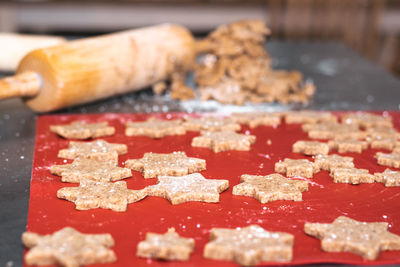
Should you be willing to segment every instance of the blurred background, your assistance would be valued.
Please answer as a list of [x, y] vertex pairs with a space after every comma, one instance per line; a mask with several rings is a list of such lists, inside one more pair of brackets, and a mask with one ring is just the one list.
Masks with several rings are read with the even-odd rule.
[[207, 33], [219, 25], [242, 19], [256, 18], [265, 20], [272, 31], [271, 39], [305, 41], [337, 41], [345, 44], [396, 75], [400, 76], [400, 0], [252, 0], [243, 1], [237, 0], [157, 0], [144, 1], [136, 0], [115, 0], [111, 1], [77, 0], [31, 0], [19, 1], [0, 1], [0, 31], [7, 32], [50, 34], [72, 36], [84, 36], [91, 35], [167, 22], [183, 24], [192, 30], [196, 35], [201, 36]]

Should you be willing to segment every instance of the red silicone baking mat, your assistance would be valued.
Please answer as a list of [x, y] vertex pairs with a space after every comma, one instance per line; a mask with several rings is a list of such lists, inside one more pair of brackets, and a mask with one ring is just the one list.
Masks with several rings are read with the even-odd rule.
[[[327, 253], [320, 250], [320, 241], [303, 233], [303, 226], [306, 221], [315, 222], [332, 222], [337, 216], [344, 215], [358, 220], [371, 222], [378, 221], [388, 222], [392, 233], [400, 234], [400, 187], [388, 188], [379, 183], [355, 185], [333, 183], [327, 171], [322, 171], [314, 175], [308, 191], [303, 193], [303, 202], [277, 201], [261, 205], [255, 198], [232, 195], [232, 187], [238, 183], [242, 174], [266, 175], [274, 172], [274, 163], [285, 158], [308, 158], [291, 152], [291, 146], [296, 140], [308, 138], [298, 125], [282, 125], [276, 128], [263, 126], [253, 129], [243, 126], [242, 131], [256, 135], [257, 140], [249, 152], [231, 151], [215, 153], [208, 149], [191, 147], [190, 142], [199, 132], [189, 132], [185, 135], [153, 139], [146, 137], [128, 137], [124, 135], [124, 122], [144, 120], [150, 116], [142, 114], [114, 114], [86, 115], [55, 115], [39, 116], [37, 123], [37, 132], [30, 195], [29, 212], [27, 230], [46, 235], [66, 226], [71, 226], [85, 233], [111, 233], [116, 243], [114, 250], [119, 258], [116, 263], [102, 266], [142, 266], [150, 264], [162, 266], [232, 266], [233, 262], [209, 260], [202, 257], [203, 247], [209, 239], [209, 230], [214, 227], [226, 227], [233, 228], [256, 224], [268, 230], [289, 232], [295, 236], [293, 259], [289, 264], [336, 263], [357, 264], [389, 264], [400, 263], [400, 251], [382, 252], [376, 261], [365, 261], [359, 256], [348, 253]], [[230, 183], [229, 189], [221, 194], [219, 203], [210, 203], [192, 202], [172, 206], [165, 198], [148, 197], [141, 201], [129, 205], [127, 212], [117, 212], [101, 209], [78, 211], [72, 202], [57, 199], [56, 193], [61, 187], [77, 186], [77, 184], [62, 183], [59, 177], [50, 174], [49, 169], [51, 165], [71, 162], [56, 157], [58, 150], [67, 147], [69, 141], [49, 132], [49, 125], [68, 123], [74, 120], [81, 120], [89, 122], [107, 121], [116, 128], [116, 134], [104, 139], [110, 142], [128, 144], [128, 154], [120, 156], [120, 165], [127, 159], [141, 158], [145, 152], [163, 152], [184, 151], [189, 156], [206, 159], [208, 169], [201, 173], [207, 178], [216, 179], [228, 179]], [[165, 233], [169, 227], [174, 227], [181, 236], [195, 238], [195, 250], [188, 262], [166, 262], [139, 258], [135, 255], [138, 242], [144, 239], [147, 231]], [[369, 169], [371, 173], [383, 171], [385, 167], [377, 165], [373, 155], [378, 151], [370, 149], [361, 154], [351, 153], [344, 154], [354, 157], [356, 167]], [[133, 176], [125, 180], [131, 189], [138, 189], [156, 183], [156, 179], [144, 179], [139, 172], [133, 171]], [[155, 114], [155, 116], [168, 119], [182, 117], [183, 113]], [[398, 129], [400, 125], [400, 112], [390, 112]], [[275, 264], [266, 262], [261, 265]]]

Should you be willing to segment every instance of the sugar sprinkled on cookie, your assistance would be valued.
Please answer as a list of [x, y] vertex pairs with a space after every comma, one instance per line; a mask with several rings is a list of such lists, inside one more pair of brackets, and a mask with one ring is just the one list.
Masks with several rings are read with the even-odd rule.
[[288, 179], [279, 174], [271, 174], [266, 176], [246, 175], [241, 175], [241, 183], [233, 187], [233, 195], [240, 195], [253, 197], [260, 201], [261, 203], [265, 203], [277, 200], [287, 200], [302, 201], [302, 192], [307, 191], [308, 189], [308, 182], [299, 180]]
[[293, 159], [285, 158], [284, 161], [280, 161], [275, 163], [275, 171], [281, 173], [286, 174], [287, 177], [299, 177], [312, 178], [314, 174], [320, 171], [320, 168], [315, 164], [306, 159]]
[[55, 175], [61, 176], [62, 182], [78, 183], [84, 180], [107, 181], [115, 181], [130, 177], [132, 174], [130, 169], [116, 166], [116, 162], [102, 161], [95, 160], [91, 159], [81, 158], [77, 158], [71, 164], [55, 165], [51, 166], [50, 172]]
[[148, 232], [146, 235], [146, 240], [142, 241], [138, 244], [137, 251], [137, 256], [146, 258], [150, 258], [166, 260], [174, 260], [185, 261], [189, 260], [190, 254], [193, 252], [195, 243], [193, 238], [186, 238], [180, 237], [178, 233], [175, 232], [175, 228], [169, 228], [165, 234], [160, 234]]
[[205, 245], [203, 255], [205, 258], [217, 260], [230, 260], [244, 266], [251, 266], [263, 262], [286, 262], [292, 260], [293, 250], [294, 236], [288, 233], [280, 232], [270, 232], [257, 225], [251, 225], [246, 227], [233, 229], [225, 228], [212, 228], [210, 234], [210, 241]]
[[108, 263], [115, 262], [117, 259], [115, 253], [109, 248], [114, 246], [114, 240], [110, 234], [84, 234], [70, 227], [66, 227], [51, 234], [45, 235], [41, 235], [31, 232], [25, 232], [22, 236], [22, 241], [25, 246], [30, 249], [25, 255], [25, 262], [29, 265], [45, 265], [56, 264], [68, 267], [72, 266], [76, 267], [86, 265], [98, 263]]
[[152, 117], [146, 121], [136, 122], [126, 122], [125, 136], [147, 136], [153, 138], [161, 138], [166, 136], [175, 135], [182, 135], [186, 134], [186, 129], [182, 125], [182, 120], [178, 119], [174, 120], [160, 120], [156, 118]]
[[59, 150], [58, 155], [59, 158], [72, 159], [79, 157], [83, 158], [87, 158], [101, 160], [108, 160], [115, 161], [118, 155], [122, 155], [127, 153], [127, 145], [123, 144], [110, 143], [104, 140], [99, 139], [91, 142], [82, 142], [70, 141], [68, 147], [69, 148]]
[[127, 189], [126, 182], [122, 181], [116, 182], [115, 183], [86, 180], [87, 181], [82, 181], [78, 187], [65, 187], [58, 190], [56, 197], [74, 202], [77, 210], [84, 210], [100, 208], [121, 212], [126, 211], [128, 203], [136, 202], [147, 196], [146, 190], [133, 190]]
[[253, 135], [239, 134], [235, 132], [229, 131], [223, 131], [219, 132], [202, 132], [202, 135], [197, 137], [193, 138], [191, 145], [194, 147], [203, 147], [212, 149], [214, 152], [218, 152], [230, 150], [249, 151], [251, 144], [255, 143], [256, 137]]
[[321, 245], [322, 250], [329, 252], [349, 252], [359, 255], [368, 260], [374, 260], [378, 258], [380, 251], [391, 250], [400, 250], [400, 236], [388, 232], [388, 223], [384, 222], [376, 222], [370, 223], [357, 221], [353, 219], [344, 216], [340, 216], [335, 219], [333, 223], [305, 223], [304, 228], [305, 233], [322, 240]]
[[158, 184], [146, 187], [149, 196], [154, 196], [163, 197], [169, 200], [173, 205], [193, 201], [210, 202], [212, 203], [219, 202], [219, 194], [224, 191], [229, 187], [229, 181], [220, 179], [206, 179], [200, 173], [195, 173], [180, 177], [166, 176], [158, 176]]
[[70, 139], [84, 139], [101, 137], [113, 135], [115, 132], [115, 128], [108, 125], [108, 122], [90, 123], [86, 123], [79, 121], [74, 121], [69, 124], [61, 125], [50, 125], [50, 131], [55, 133], [65, 138]]

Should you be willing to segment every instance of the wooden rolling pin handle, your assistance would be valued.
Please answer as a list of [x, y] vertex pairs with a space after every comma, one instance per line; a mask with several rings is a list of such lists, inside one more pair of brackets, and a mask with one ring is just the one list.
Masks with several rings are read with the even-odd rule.
[[0, 100], [9, 98], [18, 97], [32, 97], [36, 95], [40, 92], [42, 82], [39, 74], [29, 71], [18, 74], [14, 76], [7, 77], [3, 79], [0, 79]]

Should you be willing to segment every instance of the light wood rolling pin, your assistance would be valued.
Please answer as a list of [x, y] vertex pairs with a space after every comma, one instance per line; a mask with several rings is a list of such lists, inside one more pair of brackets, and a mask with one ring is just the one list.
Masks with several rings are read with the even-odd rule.
[[22, 97], [30, 108], [38, 112], [45, 112], [76, 105], [131, 91], [142, 89], [158, 81], [166, 79], [176, 65], [183, 69], [190, 68], [195, 59], [194, 38], [186, 28], [176, 25], [165, 24], [161, 25], [74, 41], [52, 47], [34, 50], [24, 57], [20, 63], [16, 75], [0, 80], [0, 99], [15, 97]]
[[66, 42], [66, 39], [62, 37], [51, 36], [37, 35], [33, 35], [10, 33], [0, 33], [0, 71], [10, 71], [14, 72], [17, 68], [20, 61], [27, 53], [35, 49], [47, 47], [57, 45]]

